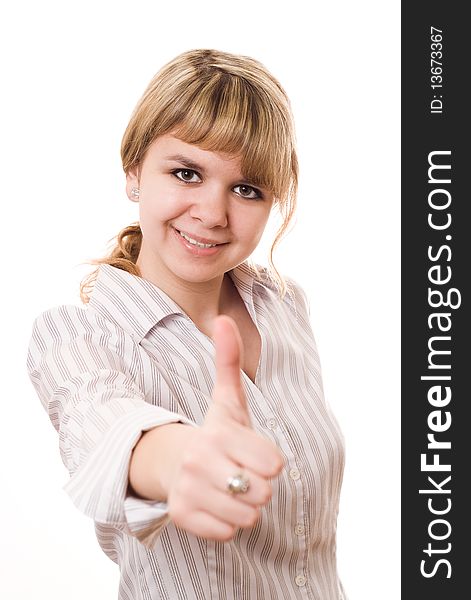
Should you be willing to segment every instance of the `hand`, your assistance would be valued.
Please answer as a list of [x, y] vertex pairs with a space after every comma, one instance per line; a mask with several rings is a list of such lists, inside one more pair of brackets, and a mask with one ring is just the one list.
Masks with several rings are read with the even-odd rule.
[[[207, 412], [203, 426], [199, 428], [190, 428], [188, 441], [185, 445], [168, 488], [168, 503], [169, 515], [177, 526], [203, 538], [226, 541], [233, 537], [238, 527], [252, 527], [259, 517], [260, 507], [268, 503], [272, 494], [269, 479], [279, 474], [283, 466], [283, 459], [275, 444], [255, 432], [252, 427], [248, 408], [240, 377], [242, 342], [235, 320], [226, 315], [219, 315], [214, 322], [214, 338], [216, 349], [216, 381], [212, 396], [212, 402]], [[250, 486], [248, 492], [232, 495], [226, 490], [227, 478], [241, 471], [250, 479]]]

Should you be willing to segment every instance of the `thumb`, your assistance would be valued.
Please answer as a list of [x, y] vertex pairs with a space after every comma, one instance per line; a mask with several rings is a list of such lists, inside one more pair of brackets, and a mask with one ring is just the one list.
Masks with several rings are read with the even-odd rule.
[[238, 421], [246, 425], [250, 425], [247, 402], [242, 385], [240, 372], [243, 354], [243, 345], [240, 333], [234, 320], [227, 315], [220, 315], [215, 318], [214, 329], [214, 340], [216, 351], [216, 380], [213, 397], [215, 401], [222, 402], [231, 408], [231, 415]]

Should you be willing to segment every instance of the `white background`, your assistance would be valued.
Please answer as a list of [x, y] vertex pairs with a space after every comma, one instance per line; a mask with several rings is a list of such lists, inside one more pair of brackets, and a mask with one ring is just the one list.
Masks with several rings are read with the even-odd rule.
[[[296, 121], [301, 177], [297, 222], [274, 257], [280, 271], [300, 281], [310, 298], [312, 323], [322, 361], [325, 393], [343, 430], [347, 446], [346, 467], [338, 524], [338, 561], [340, 575], [351, 600], [397, 600], [400, 596], [400, 337], [400, 147], [400, 3], [389, 1], [233, 2], [147, 2], [143, 0], [106, 2], [45, 0], [14, 3], [1, 17], [2, 95], [1, 128], [3, 276], [2, 345], [2, 415], [0, 432], [2, 533], [0, 537], [1, 595], [9, 599], [116, 600], [119, 569], [99, 550], [90, 521], [75, 509], [62, 489], [68, 477], [59, 457], [57, 437], [26, 375], [26, 353], [33, 320], [42, 310], [63, 303], [79, 303], [78, 282], [91, 268], [79, 264], [104, 253], [108, 241], [124, 226], [137, 220], [137, 205], [126, 199], [119, 154], [120, 140], [132, 110], [151, 77], [162, 65], [186, 49], [208, 47], [252, 56], [265, 64], [281, 82], [290, 96]], [[271, 237], [270, 230], [255, 258], [264, 264]]]

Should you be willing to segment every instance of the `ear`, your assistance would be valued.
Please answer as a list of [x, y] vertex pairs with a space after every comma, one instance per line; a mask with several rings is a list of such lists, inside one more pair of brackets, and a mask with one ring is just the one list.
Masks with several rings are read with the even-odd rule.
[[140, 182], [140, 173], [138, 167], [134, 167], [128, 171], [126, 175], [126, 194], [130, 200], [135, 201], [135, 198], [131, 194], [132, 188], [139, 188]]

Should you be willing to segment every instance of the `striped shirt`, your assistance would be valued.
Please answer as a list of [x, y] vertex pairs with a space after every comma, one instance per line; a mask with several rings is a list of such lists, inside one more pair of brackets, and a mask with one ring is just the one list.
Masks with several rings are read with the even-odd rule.
[[203, 424], [215, 381], [215, 353], [213, 340], [201, 332], [177, 303], [151, 282], [109, 265], [101, 265], [88, 306], [63, 305], [47, 310], [35, 319], [27, 359], [28, 374], [59, 436], [61, 457], [71, 476], [64, 488], [76, 506], [93, 520], [100, 547], [120, 568], [119, 600], [195, 599], [271, 600], [275, 599], [346, 600], [336, 567], [336, 526], [344, 461], [344, 443], [339, 427], [324, 399], [319, 359], [310, 321], [307, 296], [299, 284], [288, 277], [289, 292], [282, 301], [266, 276], [257, 277], [247, 261], [228, 272], [261, 336], [262, 347], [255, 383], [241, 370], [241, 375], [254, 430], [275, 443], [284, 457], [284, 469], [272, 481], [272, 496], [253, 527], [238, 529], [231, 540], [223, 542], [198, 537], [174, 525], [168, 514], [167, 504], [133, 497], [127, 484], [130, 456], [143, 431], [172, 422], [182, 422], [197, 427]]

